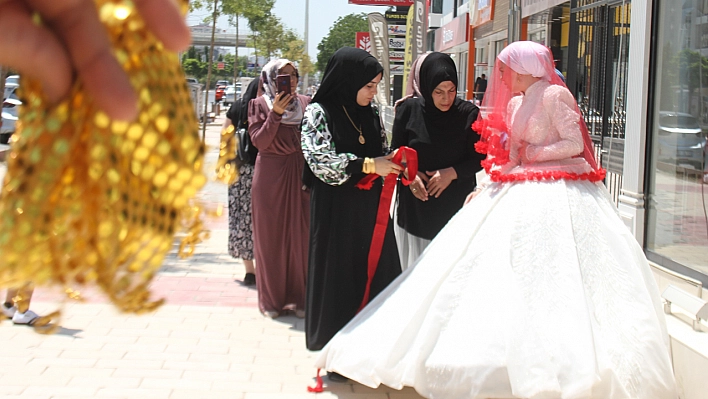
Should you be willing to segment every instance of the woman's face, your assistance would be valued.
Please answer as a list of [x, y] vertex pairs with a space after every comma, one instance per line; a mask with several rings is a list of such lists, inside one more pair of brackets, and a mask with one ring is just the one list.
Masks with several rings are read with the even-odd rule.
[[514, 71], [513, 69], [508, 67], [507, 65], [500, 61], [500, 71], [502, 78], [503, 83], [510, 89], [512, 93], [516, 93], [521, 92], [523, 88], [521, 87], [520, 83], [519, 74]]
[[450, 80], [442, 82], [433, 90], [432, 97], [434, 104], [441, 112], [446, 112], [450, 109], [454, 102], [456, 97], [457, 92], [456, 87]]
[[382, 75], [381, 73], [361, 88], [357, 93], [356, 101], [359, 106], [366, 106], [370, 104], [374, 97], [377, 93], [377, 86], [381, 79]]
[[278, 74], [285, 75], [290, 75], [291, 77], [291, 93], [296, 93], [298, 82], [298, 75], [295, 69], [292, 65], [288, 64], [282, 68], [278, 71]]

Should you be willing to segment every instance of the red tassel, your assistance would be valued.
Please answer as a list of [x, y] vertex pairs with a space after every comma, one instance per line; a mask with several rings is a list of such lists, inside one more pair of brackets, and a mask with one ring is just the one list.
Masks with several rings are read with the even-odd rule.
[[320, 374], [321, 369], [318, 368], [317, 370], [316, 383], [315, 387], [307, 387], [308, 392], [315, 393], [320, 393], [324, 391], [323, 386], [323, 380]]

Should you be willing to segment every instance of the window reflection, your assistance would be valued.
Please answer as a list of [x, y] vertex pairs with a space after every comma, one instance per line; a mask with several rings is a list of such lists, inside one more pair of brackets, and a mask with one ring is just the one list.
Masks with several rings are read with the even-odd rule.
[[656, 57], [657, 73], [652, 129], [649, 177], [649, 198], [647, 218], [647, 250], [660, 257], [690, 268], [708, 276], [708, 157], [706, 150], [708, 131], [708, 19], [706, 15], [708, 8], [703, 0], [660, 2], [660, 21]]

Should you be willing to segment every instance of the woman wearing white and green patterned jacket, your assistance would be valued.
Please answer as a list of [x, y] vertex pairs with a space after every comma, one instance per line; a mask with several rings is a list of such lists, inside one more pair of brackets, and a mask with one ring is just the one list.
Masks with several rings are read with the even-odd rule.
[[[391, 173], [399, 174], [402, 168], [393, 162], [378, 113], [370, 104], [382, 75], [383, 69], [376, 59], [363, 50], [345, 47], [337, 51], [328, 62], [322, 83], [312, 102], [306, 109], [302, 127], [301, 143], [306, 162], [305, 179], [311, 186], [311, 204], [310, 237], [306, 310], [306, 337], [308, 350], [320, 350], [331, 337], [355, 315], [362, 301], [367, 281], [367, 259], [374, 229], [383, 179], [376, 179], [371, 190], [361, 190], [354, 185], [368, 174], [387, 175]], [[401, 269], [392, 227], [389, 223], [377, 269], [371, 284], [370, 300], [400, 274]]]

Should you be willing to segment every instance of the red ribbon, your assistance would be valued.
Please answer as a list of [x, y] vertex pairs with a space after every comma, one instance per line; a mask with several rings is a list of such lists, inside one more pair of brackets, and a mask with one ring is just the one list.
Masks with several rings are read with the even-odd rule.
[[[381, 193], [377, 214], [376, 222], [368, 256], [368, 266], [367, 271], [368, 275], [366, 289], [360, 306], [357, 312], [364, 308], [369, 300], [371, 283], [376, 272], [382, 249], [386, 231], [388, 226], [390, 207], [398, 174], [391, 173], [386, 176]], [[408, 178], [402, 175], [402, 183], [406, 186], [413, 182], [418, 170], [418, 165], [417, 152], [413, 149], [402, 145], [398, 150], [391, 161], [397, 165], [404, 166], [404, 171], [407, 171]], [[356, 187], [363, 190], [371, 190], [373, 183], [380, 176], [376, 174], [369, 174], [357, 183]], [[405, 167], [403, 164], [404, 155], [406, 160]]]

